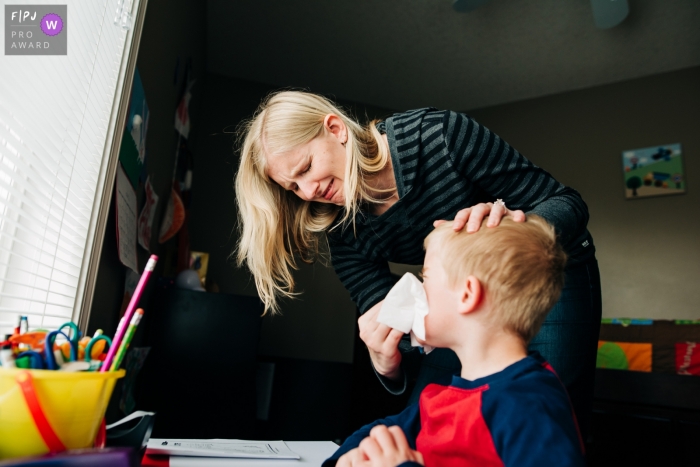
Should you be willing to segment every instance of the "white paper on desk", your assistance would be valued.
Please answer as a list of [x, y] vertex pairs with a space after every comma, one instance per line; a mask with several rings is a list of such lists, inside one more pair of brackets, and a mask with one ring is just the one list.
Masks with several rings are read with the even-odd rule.
[[296, 459], [300, 459], [299, 455], [289, 449], [284, 441], [259, 441], [216, 439], [152, 439], [147, 444], [147, 454], [154, 455], [188, 456], [201, 457], [237, 458]]
[[[390, 327], [410, 334], [412, 347], [421, 347], [417, 339], [425, 340], [425, 317], [429, 311], [426, 294], [422, 283], [412, 273], [406, 273], [387, 294], [377, 317], [377, 321]], [[426, 344], [423, 349], [427, 354], [434, 349]]]
[[338, 449], [338, 445], [329, 441], [290, 441], [286, 443], [289, 448], [300, 455], [300, 459], [262, 459], [256, 458], [252, 459], [236, 458], [214, 458], [174, 456], [170, 456], [168, 463], [169, 467], [318, 467]]
[[138, 273], [137, 260], [137, 198], [136, 193], [121, 165], [122, 164], [118, 164], [116, 180], [116, 194], [117, 234], [118, 251], [120, 261], [126, 266]]

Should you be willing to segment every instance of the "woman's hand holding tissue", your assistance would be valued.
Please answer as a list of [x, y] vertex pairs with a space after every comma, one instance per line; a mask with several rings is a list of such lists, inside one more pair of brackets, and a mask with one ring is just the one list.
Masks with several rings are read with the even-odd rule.
[[398, 348], [399, 343], [404, 333], [376, 321], [383, 302], [383, 301], [376, 304], [361, 316], [358, 321], [358, 325], [361, 339], [367, 345], [374, 368], [380, 375], [393, 380], [397, 380], [402, 376], [400, 365], [402, 358], [401, 354]]

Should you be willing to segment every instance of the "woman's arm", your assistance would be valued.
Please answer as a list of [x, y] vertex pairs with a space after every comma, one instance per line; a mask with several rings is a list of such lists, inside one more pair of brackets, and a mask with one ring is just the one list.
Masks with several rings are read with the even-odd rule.
[[370, 252], [362, 251], [362, 245], [357, 245], [353, 238], [346, 238], [353, 236], [352, 231], [343, 233], [336, 231], [326, 233], [331, 255], [332, 266], [341, 281], [350, 294], [351, 298], [357, 305], [361, 314], [365, 313], [384, 299], [397, 280], [391, 274], [388, 263], [384, 260], [374, 261], [368, 258]]
[[384, 387], [393, 394], [402, 394], [407, 386], [401, 367], [402, 356], [398, 346], [403, 333], [375, 321], [381, 308], [384, 298], [397, 280], [391, 275], [387, 262], [376, 262], [369, 260], [353, 246], [344, 241], [340, 232], [329, 232], [328, 239], [333, 267], [344, 285], [359, 308], [361, 315], [358, 321], [360, 337], [368, 348], [374, 369]]
[[579, 245], [571, 245], [585, 234], [588, 218], [588, 209], [578, 192], [561, 184], [544, 170], [536, 166], [494, 133], [464, 114], [446, 111], [443, 118], [444, 137], [448, 152], [456, 170], [482, 190], [494, 198], [502, 198], [509, 210], [519, 210], [540, 215], [553, 225], [560, 236], [560, 241], [568, 251]]

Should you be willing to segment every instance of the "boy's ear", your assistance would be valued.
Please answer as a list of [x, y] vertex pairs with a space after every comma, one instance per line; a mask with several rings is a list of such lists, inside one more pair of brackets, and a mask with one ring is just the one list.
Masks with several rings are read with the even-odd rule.
[[483, 299], [483, 287], [479, 279], [470, 274], [462, 284], [462, 288], [459, 297], [459, 312], [465, 314], [473, 312], [479, 308]]

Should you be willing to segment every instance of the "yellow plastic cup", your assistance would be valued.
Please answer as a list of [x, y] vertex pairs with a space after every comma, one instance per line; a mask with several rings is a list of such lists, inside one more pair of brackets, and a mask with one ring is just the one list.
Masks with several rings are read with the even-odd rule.
[[0, 368], [0, 459], [44, 454], [50, 451], [36, 424], [17, 378], [23, 372], [29, 372], [38, 403], [48, 423], [64, 446], [68, 449], [86, 448], [92, 446], [112, 393], [116, 380], [124, 376], [125, 370], [110, 372], [63, 372], [59, 371], [6, 369]]

